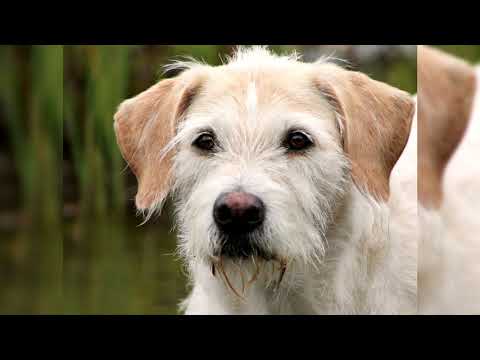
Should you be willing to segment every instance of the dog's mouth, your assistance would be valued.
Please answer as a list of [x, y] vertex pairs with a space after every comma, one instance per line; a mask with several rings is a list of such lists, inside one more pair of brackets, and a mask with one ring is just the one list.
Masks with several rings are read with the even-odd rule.
[[227, 234], [223, 233], [219, 234], [219, 245], [213, 256], [221, 256], [232, 259], [248, 259], [252, 257], [260, 258], [266, 261], [274, 259], [275, 255], [273, 254], [258, 243], [258, 240], [262, 235], [258, 232], [240, 232]]

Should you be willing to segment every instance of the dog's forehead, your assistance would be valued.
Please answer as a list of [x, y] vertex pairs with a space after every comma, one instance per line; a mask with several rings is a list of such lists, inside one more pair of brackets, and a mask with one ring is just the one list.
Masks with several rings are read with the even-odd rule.
[[[234, 97], [241, 103], [245, 103], [246, 98], [250, 100], [255, 94], [259, 105], [263, 104], [267, 105], [279, 97], [298, 101], [305, 100], [305, 93], [314, 91], [314, 84], [309, 73], [305, 67], [300, 64], [292, 64], [281, 68], [255, 67], [238, 68], [226, 66], [214, 68], [204, 85], [204, 94], [207, 96], [216, 96], [220, 99], [227, 97]], [[300, 96], [301, 91], [304, 96]]]
[[[332, 110], [327, 101], [316, 87], [313, 69], [311, 64], [293, 63], [277, 67], [235, 67], [223, 66], [210, 69], [208, 76], [204, 80], [201, 89], [192, 106], [192, 113], [210, 114], [212, 121], [218, 120], [223, 122], [227, 116], [229, 124], [233, 126], [238, 123], [244, 123], [254, 119], [268, 127], [272, 121], [277, 121], [287, 120], [291, 114], [301, 114], [332, 119]], [[331, 125], [326, 128], [333, 130]]]

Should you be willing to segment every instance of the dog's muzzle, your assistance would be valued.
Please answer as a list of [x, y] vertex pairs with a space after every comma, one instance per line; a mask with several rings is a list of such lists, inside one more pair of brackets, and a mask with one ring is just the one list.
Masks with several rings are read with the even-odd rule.
[[265, 218], [265, 206], [262, 200], [253, 194], [241, 191], [233, 191], [235, 192], [224, 193], [219, 196], [215, 202], [213, 212], [214, 221], [219, 231], [222, 242], [221, 251], [222, 255], [226, 255], [232, 257], [248, 257], [251, 255], [257, 255], [264, 256], [263, 252], [258, 247], [254, 240], [254, 234], [259, 234]]

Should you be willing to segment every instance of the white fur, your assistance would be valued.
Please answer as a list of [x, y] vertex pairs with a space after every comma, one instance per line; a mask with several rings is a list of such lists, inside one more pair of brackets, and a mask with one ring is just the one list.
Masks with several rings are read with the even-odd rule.
[[248, 115], [246, 115], [250, 118], [254, 116], [255, 116], [257, 108], [257, 96], [255, 82], [251, 81], [249, 85], [247, 90], [246, 103], [247, 111]]
[[[191, 294], [181, 305], [186, 314], [387, 314], [414, 313], [416, 309], [416, 257], [417, 251], [416, 192], [416, 129], [391, 176], [391, 196], [388, 203], [380, 203], [357, 189], [350, 177], [349, 164], [341, 149], [337, 115], [327, 102], [318, 96], [318, 106], [308, 111], [294, 108], [280, 95], [267, 106], [259, 104], [258, 86], [253, 79], [261, 75], [263, 69], [296, 70], [302, 66], [297, 57], [274, 57], [263, 47], [239, 52], [226, 66], [228, 70], [243, 71], [252, 78], [242, 98], [234, 98], [227, 96], [209, 97], [206, 89], [195, 101], [179, 128], [173, 142], [178, 149], [174, 161], [173, 174], [179, 234], [179, 252], [186, 262], [192, 286]], [[250, 259], [236, 262], [225, 259], [223, 266], [231, 282], [242, 297], [237, 296], [226, 286], [218, 267], [215, 277], [212, 273], [212, 254], [219, 245], [212, 215], [213, 206], [218, 194], [240, 187], [262, 199], [267, 207], [264, 237], [257, 239], [265, 248], [288, 261], [283, 281], [278, 285], [280, 271], [278, 263]], [[279, 145], [288, 129], [304, 128], [314, 140], [316, 146], [304, 156], [288, 157]], [[198, 155], [191, 145], [198, 133], [206, 128], [213, 130], [222, 149], [213, 156]], [[256, 280], [242, 290], [242, 276], [244, 285], [257, 271], [257, 266], [261, 269]], [[305, 97], [314, 96], [306, 90], [298, 89]]]

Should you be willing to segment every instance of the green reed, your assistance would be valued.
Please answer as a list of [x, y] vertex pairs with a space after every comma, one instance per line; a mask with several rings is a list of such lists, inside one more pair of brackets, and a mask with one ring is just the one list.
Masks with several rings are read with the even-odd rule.
[[10, 46], [2, 49], [0, 60], [0, 97], [4, 105], [9, 144], [20, 183], [19, 188], [21, 195], [21, 206], [30, 222], [47, 223], [58, 222], [60, 218], [61, 198], [62, 138], [63, 76], [62, 46], [46, 46], [16, 47]]
[[124, 176], [122, 172], [124, 165], [117, 147], [113, 127], [113, 116], [117, 106], [126, 97], [129, 74], [129, 58], [130, 48], [122, 46], [100, 46], [96, 47], [65, 47], [66, 71], [78, 72], [72, 75], [79, 77], [83, 87], [79, 89], [74, 82], [65, 81], [65, 116], [66, 120], [65, 129], [72, 152], [76, 176], [78, 181], [82, 212], [105, 215], [108, 209], [123, 209], [125, 202], [125, 191]]

